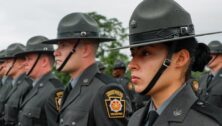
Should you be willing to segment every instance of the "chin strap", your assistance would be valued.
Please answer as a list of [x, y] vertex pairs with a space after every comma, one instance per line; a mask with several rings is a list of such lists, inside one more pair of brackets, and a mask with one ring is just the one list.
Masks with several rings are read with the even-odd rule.
[[11, 65], [6, 74], [7, 77], [8, 75], [12, 69], [17, 59], [18, 58], [14, 58], [13, 61], [12, 65]]
[[65, 59], [61, 66], [56, 70], [60, 72], [64, 67], [70, 58], [71, 58], [72, 54], [76, 52], [76, 47], [79, 45], [80, 39], [78, 39], [76, 44], [75, 44], [73, 48]]
[[40, 53], [39, 53], [32, 67], [26, 75], [29, 76], [32, 72], [39, 60], [42, 54]]
[[147, 86], [140, 94], [142, 95], [146, 95], [155, 85], [158, 80], [162, 74], [168, 67], [169, 65], [170, 67], [172, 56], [173, 55], [176, 45], [176, 43], [174, 43], [169, 47], [168, 52], [168, 54], [166, 58], [163, 62], [160, 68], [153, 78]]

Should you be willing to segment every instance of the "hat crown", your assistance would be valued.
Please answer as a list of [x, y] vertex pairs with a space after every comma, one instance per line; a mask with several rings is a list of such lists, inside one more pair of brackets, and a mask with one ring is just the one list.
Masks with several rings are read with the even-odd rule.
[[99, 28], [97, 22], [92, 18], [88, 15], [83, 13], [72, 13], [68, 15], [64, 17], [63, 17], [58, 26], [58, 37], [65, 36], [66, 36], [66, 34], [71, 36], [71, 35], [75, 33], [79, 33], [80, 36], [81, 34], [81, 32], [85, 32], [99, 34]]
[[213, 53], [222, 53], [222, 43], [220, 41], [214, 40], [216, 41], [211, 41], [208, 45], [209, 49], [210, 47], [210, 52]]
[[174, 38], [182, 36], [194, 34], [194, 30], [191, 19], [190, 14], [177, 3], [173, 0], [145, 0], [139, 4], [134, 11], [131, 17], [129, 25], [130, 30], [129, 28], [130, 37], [129, 35], [130, 43], [130, 44], [147, 43], [150, 41], [154, 41], [168, 39]]
[[49, 39], [43, 36], [35, 36], [31, 38], [27, 41], [26, 47], [26, 51], [31, 51], [35, 52], [33, 51], [42, 52], [54, 51], [53, 45], [43, 44], [42, 42], [46, 41]]
[[19, 43], [14, 43], [10, 45], [9, 45], [5, 52], [5, 57], [9, 58], [13, 58], [17, 56], [16, 55], [25, 51], [25, 46], [23, 44]]
[[190, 14], [177, 3], [173, 0], [145, 0], [139, 4], [134, 11], [131, 17], [130, 22], [130, 34], [142, 33], [143, 32], [158, 30], [166, 28], [178, 27], [192, 25]]
[[114, 65], [114, 69], [120, 68], [124, 68], [125, 69], [126, 68], [126, 64], [122, 61], [121, 60], [117, 60]]

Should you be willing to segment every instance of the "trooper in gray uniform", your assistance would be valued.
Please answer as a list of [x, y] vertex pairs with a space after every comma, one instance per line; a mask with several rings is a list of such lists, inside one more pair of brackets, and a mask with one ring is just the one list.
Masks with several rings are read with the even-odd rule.
[[2, 80], [4, 76], [4, 72], [5, 74], [4, 69], [4, 59], [1, 59], [1, 58], [4, 54], [5, 50], [1, 50], [0, 53], [0, 89], [3, 85], [2, 84]]
[[191, 71], [202, 71], [205, 65], [209, 62], [210, 58], [209, 48], [204, 43], [197, 43], [195, 37], [211, 34], [222, 33], [220, 32], [202, 34], [195, 34], [191, 19], [189, 13], [173, 0], [143, 0], [136, 8], [131, 16], [129, 25], [130, 31], [129, 39], [130, 45], [117, 49], [126, 48], [130, 48], [132, 59], [127, 68], [131, 71], [131, 81], [135, 87], [135, 91], [144, 95], [150, 96], [151, 98], [147, 105], [134, 113], [129, 122], [128, 126], [217, 126], [222, 125], [222, 110], [198, 100], [198, 98], [195, 94], [191, 86], [192, 81], [189, 81], [191, 73]]
[[9, 76], [8, 75], [9, 71], [10, 73], [10, 69], [11, 59], [10, 61], [11, 54], [7, 52], [7, 51], [6, 49], [3, 53], [3, 55], [1, 55], [0, 59], [5, 61], [4, 62], [3, 65], [2, 63], [3, 67], [4, 75], [2, 79], [2, 87], [0, 89], [0, 124], [3, 125], [4, 125], [4, 107], [6, 100], [6, 98], [12, 88], [12, 78]]
[[43, 42], [49, 44], [58, 44], [58, 48], [55, 50], [54, 54], [56, 62], [56, 69], [62, 72], [69, 73], [71, 77], [70, 81], [64, 92], [64, 96], [62, 100], [62, 105], [59, 117], [60, 126], [71, 126], [75, 125], [80, 126], [108, 126], [127, 125], [127, 114], [128, 110], [125, 108], [131, 108], [126, 105], [128, 105], [128, 101], [124, 92], [123, 88], [115, 84], [107, 84], [113, 81], [111, 80], [107, 80], [104, 74], [98, 71], [98, 67], [95, 60], [97, 49], [99, 45], [99, 42], [111, 41], [115, 39], [100, 35], [98, 25], [95, 20], [86, 14], [82, 13], [72, 13], [62, 18], [58, 26], [57, 39], [51, 40]]
[[32, 85], [33, 87], [31, 91], [27, 94], [20, 106], [20, 109], [18, 119], [18, 126], [56, 126], [57, 124], [56, 122], [58, 114], [60, 108], [60, 104], [61, 98], [63, 94], [63, 85], [55, 76], [52, 72], [52, 68], [54, 63], [53, 50], [54, 52], [53, 46], [42, 44], [40, 43], [43, 41], [49, 40], [45, 37], [43, 36], [34, 36], [28, 40], [25, 51], [17, 55], [24, 55], [26, 58], [26, 63], [25, 61], [26, 67], [26, 73], [33, 81]]
[[9, 64], [11, 68], [8, 74], [8, 76], [12, 77], [13, 78], [12, 85], [13, 87], [8, 94], [5, 99], [4, 116], [4, 120], [5, 126], [14, 126], [17, 124], [19, 108], [24, 96], [29, 92], [32, 87], [32, 83], [31, 79], [28, 78], [25, 73], [25, 66], [24, 61], [25, 63], [25, 57], [23, 56], [16, 56], [16, 54], [23, 52], [25, 48], [25, 46], [19, 43], [14, 43], [10, 45], [9, 45], [7, 49], [7, 53], [10, 53], [10, 57], [8, 57], [8, 61], [9, 59], [11, 60], [11, 64]]
[[222, 108], [222, 46], [221, 42], [217, 41], [213, 41], [209, 43], [210, 52], [212, 57], [211, 61], [209, 62], [207, 66], [210, 68], [210, 72], [203, 75], [200, 80], [199, 97], [203, 100], [218, 107]]
[[127, 88], [128, 86], [129, 80], [130, 79], [125, 76], [126, 69], [126, 65], [123, 61], [119, 60], [118, 60], [116, 61], [115, 61], [112, 72], [112, 75], [118, 83], [123, 85], [123, 86]]

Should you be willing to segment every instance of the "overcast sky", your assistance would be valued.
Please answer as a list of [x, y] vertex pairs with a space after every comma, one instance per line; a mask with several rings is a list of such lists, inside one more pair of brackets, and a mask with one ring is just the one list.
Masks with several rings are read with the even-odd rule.
[[[72, 12], [90, 12], [95, 11], [100, 14], [104, 15], [109, 18], [113, 18], [114, 17], [120, 20], [126, 28], [128, 26], [128, 22], [131, 14], [134, 9], [142, 0], [0, 0], [0, 43], [1, 41], [0, 50], [6, 48], [10, 44], [16, 42], [20, 42], [25, 44], [30, 37], [37, 35], [43, 35], [49, 38], [56, 38], [56, 31], [58, 23], [62, 17]], [[196, 33], [202, 33], [222, 30], [222, 0], [175, 0], [178, 2], [191, 14]], [[212, 36], [202, 37], [197, 40], [207, 43], [212, 40], [218, 40], [222, 41], [222, 34]]]

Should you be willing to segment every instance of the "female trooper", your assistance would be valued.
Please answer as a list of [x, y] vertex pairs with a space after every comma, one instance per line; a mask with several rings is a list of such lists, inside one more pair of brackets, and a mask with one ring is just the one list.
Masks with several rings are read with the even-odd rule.
[[215, 109], [217, 108], [212, 108], [203, 102], [199, 101], [191, 87], [191, 82], [189, 81], [191, 70], [197, 71], [201, 71], [210, 59], [209, 49], [206, 45], [197, 43], [195, 37], [201, 35], [194, 35], [194, 30], [190, 15], [182, 7], [172, 0], [145, 0], [137, 6], [132, 15], [130, 21], [130, 45], [122, 48], [130, 48], [132, 57], [132, 59], [128, 66], [128, 67], [131, 72], [131, 80], [135, 87], [135, 91], [144, 95], [151, 96], [151, 99], [146, 106], [135, 112], [128, 123], [129, 126], [201, 126], [218, 126], [222, 118], [218, 115], [214, 115]]

